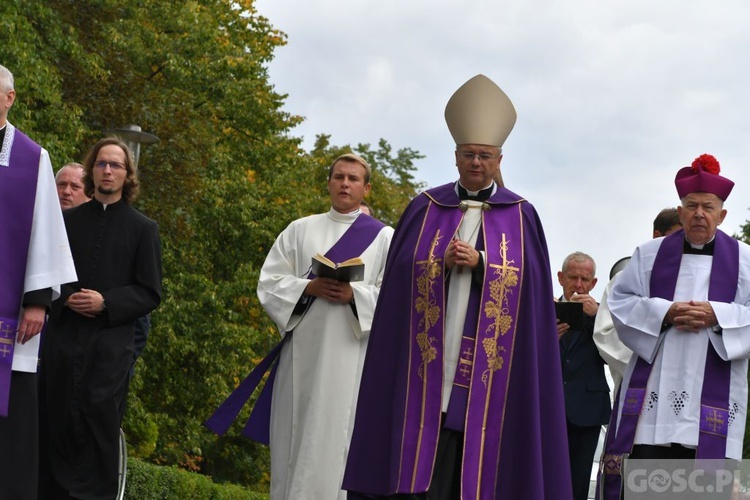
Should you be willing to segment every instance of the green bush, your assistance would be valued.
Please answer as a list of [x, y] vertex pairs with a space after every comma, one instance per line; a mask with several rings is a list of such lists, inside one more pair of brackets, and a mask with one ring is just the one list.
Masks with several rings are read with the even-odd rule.
[[125, 495], [126, 499], [151, 500], [182, 500], [190, 498], [197, 500], [269, 500], [269, 494], [256, 492], [240, 486], [231, 484], [219, 484], [212, 482], [210, 478], [201, 474], [193, 473], [171, 466], [158, 466], [130, 457], [128, 461], [128, 468]]

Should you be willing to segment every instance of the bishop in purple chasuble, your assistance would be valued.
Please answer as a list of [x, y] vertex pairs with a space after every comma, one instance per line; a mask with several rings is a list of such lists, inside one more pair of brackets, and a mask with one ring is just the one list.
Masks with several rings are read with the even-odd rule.
[[[464, 337], [456, 382], [465, 381], [463, 392], [453, 386], [447, 420], [458, 421], [463, 434], [461, 498], [483, 498], [568, 499], [571, 491], [559, 354], [548, 253], [542, 226], [532, 205], [505, 188], [498, 188], [482, 210], [479, 248], [485, 249], [484, 279], [478, 300], [471, 300], [465, 321], [474, 331], [451, 332]], [[343, 486], [348, 491], [375, 496], [426, 492], [430, 486], [441, 425], [444, 369], [445, 319], [447, 294], [444, 255], [464, 216], [453, 183], [434, 188], [414, 198], [400, 219], [392, 243], [366, 355], [354, 428]], [[461, 414], [458, 419], [453, 415], [458, 407]]]

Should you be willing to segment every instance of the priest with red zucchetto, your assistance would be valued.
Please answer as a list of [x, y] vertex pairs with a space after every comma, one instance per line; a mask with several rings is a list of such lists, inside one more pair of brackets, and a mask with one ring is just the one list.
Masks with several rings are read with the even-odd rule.
[[727, 213], [723, 206], [735, 183], [720, 175], [719, 161], [706, 153], [676, 173], [675, 184], [681, 203], [678, 210], [683, 229], [663, 238], [652, 239], [638, 247], [612, 290], [608, 303], [619, 338], [634, 352], [625, 374], [609, 427], [599, 478], [600, 499], [619, 499], [627, 484], [622, 473], [625, 459], [741, 459], [747, 409], [748, 390], [747, 373], [750, 354], [750, 246], [737, 241], [718, 229]]

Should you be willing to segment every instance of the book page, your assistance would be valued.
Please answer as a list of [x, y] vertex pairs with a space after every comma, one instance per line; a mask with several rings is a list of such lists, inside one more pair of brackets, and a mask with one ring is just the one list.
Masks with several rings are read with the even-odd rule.
[[322, 255], [318, 253], [313, 256], [313, 260], [316, 260], [327, 266], [332, 268], [336, 268], [336, 264], [332, 261], [323, 255]]
[[358, 265], [363, 263], [362, 259], [360, 257], [356, 257], [347, 260], [341, 263], [337, 264], [337, 267], [342, 267]]

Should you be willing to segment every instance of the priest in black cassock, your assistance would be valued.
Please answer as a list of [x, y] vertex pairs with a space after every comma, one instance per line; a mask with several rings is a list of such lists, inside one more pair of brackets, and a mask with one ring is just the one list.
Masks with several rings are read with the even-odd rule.
[[106, 138], [98, 142], [89, 152], [84, 162], [86, 195], [93, 197], [91, 201], [64, 212], [64, 219], [79, 281], [63, 286], [60, 299], [54, 304], [43, 348], [41, 379], [42, 435], [44, 444], [41, 459], [40, 498], [58, 499], [62, 498], [113, 499], [117, 495], [119, 429], [121, 424], [120, 401], [127, 387], [134, 349], [134, 329], [137, 318], [149, 313], [159, 305], [161, 296], [161, 252], [157, 224], [130, 206], [138, 194], [137, 172], [130, 149], [118, 138]]

